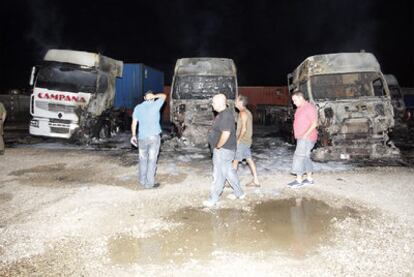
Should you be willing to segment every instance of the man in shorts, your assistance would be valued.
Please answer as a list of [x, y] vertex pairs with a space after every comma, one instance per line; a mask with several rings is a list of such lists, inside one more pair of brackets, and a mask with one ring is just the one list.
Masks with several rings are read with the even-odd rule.
[[[294, 117], [293, 129], [294, 131], [294, 136], [296, 140], [296, 147], [293, 158], [292, 167], [292, 173], [296, 175], [296, 179], [287, 185], [291, 187], [299, 187], [306, 184], [313, 184], [314, 182], [312, 177], [313, 165], [310, 158], [310, 154], [317, 140], [318, 134], [316, 129], [318, 120], [317, 108], [312, 104], [305, 100], [304, 95], [301, 91], [295, 91], [292, 96], [292, 100], [297, 108]], [[306, 178], [303, 177], [306, 172]]]
[[253, 130], [253, 120], [251, 112], [246, 108], [248, 101], [248, 97], [241, 95], [239, 95], [236, 100], [235, 105], [239, 112], [237, 123], [237, 129], [236, 133], [237, 139], [237, 148], [235, 158], [233, 162], [233, 167], [237, 170], [239, 162], [245, 160], [249, 166], [253, 176], [253, 180], [246, 185], [247, 186], [260, 187], [260, 183], [258, 179], [256, 166], [252, 158], [251, 153], [251, 149]]

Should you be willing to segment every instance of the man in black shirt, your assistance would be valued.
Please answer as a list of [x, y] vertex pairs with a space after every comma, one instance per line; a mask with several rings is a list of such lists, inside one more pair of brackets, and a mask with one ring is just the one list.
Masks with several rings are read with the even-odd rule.
[[242, 199], [246, 196], [240, 186], [239, 180], [236, 172], [232, 165], [235, 156], [235, 152], [237, 145], [236, 139], [235, 120], [232, 112], [228, 109], [226, 104], [227, 100], [225, 94], [218, 94], [213, 97], [212, 102], [213, 109], [218, 112], [208, 136], [208, 141], [213, 154], [213, 184], [210, 199], [203, 202], [203, 205], [209, 207], [214, 206], [217, 202], [223, 190], [226, 179], [230, 184], [234, 191], [234, 194], [230, 194], [227, 198], [234, 199]]

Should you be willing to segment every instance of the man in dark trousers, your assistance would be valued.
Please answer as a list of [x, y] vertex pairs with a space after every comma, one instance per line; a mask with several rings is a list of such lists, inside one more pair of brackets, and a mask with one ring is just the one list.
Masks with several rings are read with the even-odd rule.
[[147, 189], [155, 188], [159, 186], [155, 181], [156, 166], [159, 152], [161, 139], [160, 138], [160, 133], [162, 132], [160, 124], [160, 110], [166, 99], [166, 95], [162, 93], [154, 94], [150, 91], [145, 94], [144, 99], [145, 101], [135, 107], [131, 127], [132, 136], [131, 141], [133, 144], [137, 144], [136, 129], [138, 121], [139, 123], [138, 139], [139, 159], [139, 181], [142, 186]]
[[223, 190], [226, 179], [234, 190], [234, 194], [230, 194], [227, 198], [234, 199], [243, 199], [245, 195], [242, 189], [235, 169], [233, 168], [232, 163], [235, 157], [236, 145], [236, 137], [235, 122], [233, 114], [227, 107], [227, 100], [225, 94], [218, 94], [213, 97], [212, 102], [213, 109], [218, 112], [208, 136], [208, 141], [213, 153], [213, 184], [210, 198], [202, 203], [207, 207], [213, 207], [218, 201]]
[[5, 150], [5, 146], [3, 136], [4, 132], [3, 131], [4, 127], [4, 123], [6, 119], [7, 113], [5, 108], [3, 104], [0, 101], [0, 155], [3, 155]]

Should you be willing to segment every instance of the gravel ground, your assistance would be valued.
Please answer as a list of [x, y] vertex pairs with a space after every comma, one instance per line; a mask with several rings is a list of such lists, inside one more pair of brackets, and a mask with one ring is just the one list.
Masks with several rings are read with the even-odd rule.
[[[231, 191], [225, 190], [218, 209], [237, 209], [249, 211], [253, 204], [272, 200], [302, 197], [319, 200], [334, 208], [346, 207], [358, 211], [358, 217], [332, 218], [328, 237], [319, 243], [312, 252], [300, 258], [288, 255], [283, 249], [229, 252], [218, 248], [206, 259], [190, 258], [181, 262], [167, 261], [155, 261], [151, 263], [139, 263], [133, 261], [119, 262], [111, 256], [110, 241], [118, 237], [127, 237], [144, 241], [154, 235], [175, 230], [177, 224], [166, 219], [170, 214], [183, 208], [201, 209], [201, 202], [209, 196], [211, 167], [206, 155], [196, 154], [178, 156], [168, 153], [161, 154], [157, 178], [162, 184], [161, 188], [154, 190], [141, 190], [136, 183], [136, 154], [129, 150], [101, 151], [66, 149], [12, 148], [0, 159], [0, 276], [202, 276], [414, 276], [414, 169], [410, 167], [342, 167], [340, 171], [322, 170], [315, 175], [316, 184], [296, 190], [289, 189], [284, 185], [293, 178], [284, 170], [265, 170], [259, 166], [262, 184], [261, 189], [246, 189], [247, 196], [244, 200], [232, 201], [223, 197]], [[156, 248], [141, 245], [139, 249], [140, 255], [155, 255]], [[245, 169], [240, 172], [242, 184], [251, 180]]]

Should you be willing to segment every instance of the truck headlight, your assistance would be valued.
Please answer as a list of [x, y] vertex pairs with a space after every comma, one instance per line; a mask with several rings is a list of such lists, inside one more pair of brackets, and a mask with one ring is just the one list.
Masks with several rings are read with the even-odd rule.
[[35, 119], [31, 120], [30, 125], [30, 126], [38, 128], [39, 126], [39, 121], [37, 120], [33, 120]]

